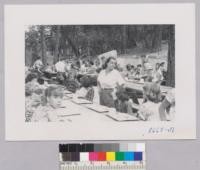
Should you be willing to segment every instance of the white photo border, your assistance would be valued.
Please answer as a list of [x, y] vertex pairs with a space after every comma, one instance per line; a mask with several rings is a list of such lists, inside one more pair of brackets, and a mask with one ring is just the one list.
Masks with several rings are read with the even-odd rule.
[[[41, 5], [5, 5], [4, 9], [5, 13], [4, 23], [5, 43], [5, 100], [6, 134], [6, 140], [10, 141], [23, 140], [125, 140], [158, 139], [196, 139], [196, 96], [195, 55], [195, 4], [191, 3], [173, 4], [97, 4]], [[107, 127], [101, 126], [97, 126], [93, 123], [87, 126], [83, 123], [78, 125], [74, 124], [73, 125], [62, 122], [52, 123], [29, 123], [25, 122], [25, 84], [24, 80], [25, 66], [25, 27], [28, 25], [85, 25], [88, 24], [134, 24], [175, 24], [175, 76], [176, 80], [175, 84], [176, 100], [176, 120], [171, 122], [133, 122], [133, 125], [127, 124]]]

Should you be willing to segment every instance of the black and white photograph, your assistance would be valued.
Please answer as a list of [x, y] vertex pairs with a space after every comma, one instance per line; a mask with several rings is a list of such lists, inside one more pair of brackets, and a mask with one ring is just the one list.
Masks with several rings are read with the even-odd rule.
[[194, 139], [196, 135], [196, 114], [195, 34], [195, 7], [191, 4], [119, 4], [99, 4], [55, 5], [5, 5], [5, 103], [6, 139], [11, 141], [20, 140], [118, 140], [171, 139]]
[[78, 121], [86, 122], [117, 121], [174, 121], [175, 115], [175, 25], [29, 25], [25, 32], [25, 94], [26, 98], [25, 119], [26, 122], [55, 122], [60, 121], [72, 123]]

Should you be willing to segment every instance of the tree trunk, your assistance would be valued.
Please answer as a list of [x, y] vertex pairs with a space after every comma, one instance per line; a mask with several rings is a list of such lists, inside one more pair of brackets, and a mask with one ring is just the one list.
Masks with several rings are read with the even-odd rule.
[[44, 26], [41, 25], [40, 28], [41, 42], [41, 55], [43, 64], [46, 65], [47, 61], [46, 60], [46, 52], [45, 39], [44, 30]]
[[159, 51], [160, 47], [161, 49], [162, 34], [162, 30], [160, 26], [155, 26], [154, 29], [152, 41], [152, 47], [151, 48], [152, 52], [157, 51]]
[[90, 56], [91, 56], [90, 49], [90, 39], [88, 39], [87, 42], [87, 55]]
[[168, 65], [167, 76], [166, 85], [169, 86], [175, 87], [175, 26], [173, 25], [172, 24], [169, 28], [169, 34], [168, 49]]
[[66, 36], [66, 39], [69, 44], [72, 48], [73, 51], [78, 58], [80, 56], [80, 54], [76, 46], [68, 36]]
[[55, 42], [55, 49], [54, 60], [54, 64], [58, 62], [59, 60], [59, 53], [60, 39], [60, 26], [59, 25], [57, 26], [56, 27]]
[[127, 27], [128, 26], [124, 25], [122, 27], [122, 47], [121, 51], [122, 53], [126, 53], [127, 43]]
[[[74, 34], [73, 37], [75, 37], [75, 29], [76, 27], [75, 26], [71, 26], [71, 30], [73, 27], [73, 31], [68, 31], [70, 30], [65, 29], [65, 26], [61, 26], [60, 28], [61, 36], [62, 40], [63, 38], [63, 42], [67, 43], [67, 46], [65, 43], [64, 47], [69, 48], [69, 46], [70, 46], [74, 54], [75, 54], [78, 58], [80, 54], [79, 53], [78, 48], [74, 42], [72, 37], [71, 39], [70, 36], [67, 34], [72, 34], [72, 33]], [[66, 52], [66, 54], [68, 50], [66, 49], [64, 53]]]

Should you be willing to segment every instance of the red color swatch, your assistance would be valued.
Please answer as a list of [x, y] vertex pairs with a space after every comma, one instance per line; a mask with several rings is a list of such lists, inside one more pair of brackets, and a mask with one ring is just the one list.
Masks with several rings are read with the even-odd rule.
[[106, 161], [106, 152], [98, 152], [98, 161]]

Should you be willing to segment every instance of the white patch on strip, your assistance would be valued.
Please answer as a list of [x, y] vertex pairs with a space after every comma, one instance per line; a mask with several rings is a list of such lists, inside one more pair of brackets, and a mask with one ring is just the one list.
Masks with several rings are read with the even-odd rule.
[[145, 144], [143, 143], [136, 143], [136, 151], [146, 152], [145, 151]]
[[80, 161], [89, 161], [89, 153], [87, 152], [81, 152], [80, 155]]

